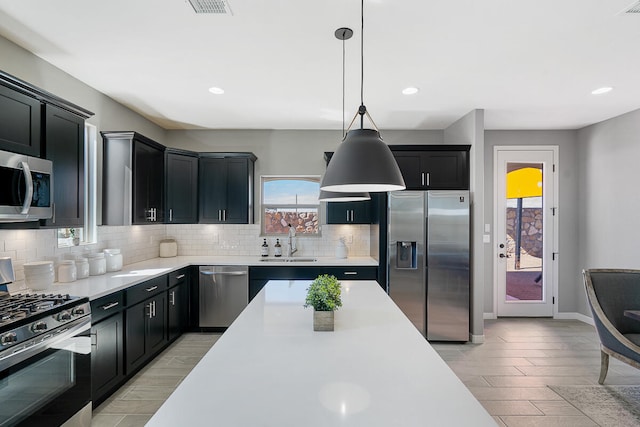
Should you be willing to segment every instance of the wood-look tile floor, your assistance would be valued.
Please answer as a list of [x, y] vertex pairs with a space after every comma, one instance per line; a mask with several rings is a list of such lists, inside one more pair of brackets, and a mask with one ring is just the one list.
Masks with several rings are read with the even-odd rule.
[[[485, 321], [485, 343], [480, 345], [439, 343], [432, 344], [435, 349], [501, 426], [587, 427], [599, 425], [550, 389], [547, 385], [597, 385], [600, 362], [599, 342], [594, 327], [579, 321], [546, 319], [518, 318]], [[143, 426], [171, 393], [216, 341], [220, 334], [201, 334], [190, 333], [182, 336], [94, 411], [92, 427], [112, 427]], [[612, 385], [640, 384], [640, 371], [611, 358], [609, 372], [605, 384]]]
[[[480, 345], [470, 344], [431, 344], [493, 417], [500, 426], [518, 427], [525, 426], [564, 427], [577, 426], [582, 427], [599, 426], [595, 422], [554, 392], [548, 385], [597, 385], [600, 368], [599, 341], [594, 327], [579, 321], [525, 318], [485, 320], [485, 343]], [[605, 385], [640, 385], [640, 371], [610, 357], [609, 371], [605, 381]]]

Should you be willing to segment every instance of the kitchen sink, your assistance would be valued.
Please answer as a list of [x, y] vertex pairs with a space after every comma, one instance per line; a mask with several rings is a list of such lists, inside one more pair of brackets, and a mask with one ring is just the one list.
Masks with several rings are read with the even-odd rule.
[[294, 258], [263, 258], [259, 260], [262, 262], [316, 262], [318, 258], [305, 258], [301, 257], [297, 258], [298, 257]]

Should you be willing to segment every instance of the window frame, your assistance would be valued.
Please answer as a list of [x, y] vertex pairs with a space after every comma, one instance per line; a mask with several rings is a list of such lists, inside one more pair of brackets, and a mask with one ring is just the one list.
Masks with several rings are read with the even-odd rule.
[[321, 175], [260, 175], [260, 237], [286, 237], [287, 233], [267, 233], [265, 230], [265, 213], [266, 209], [289, 209], [293, 211], [303, 209], [316, 209], [318, 220], [318, 228], [317, 233], [310, 234], [304, 233], [298, 233], [298, 237], [308, 237], [312, 238], [321, 237], [321, 210], [321, 202], [319, 201], [315, 204], [266, 204], [264, 201], [264, 187], [265, 183], [280, 180], [305, 180], [318, 183], [318, 199], [320, 191]]

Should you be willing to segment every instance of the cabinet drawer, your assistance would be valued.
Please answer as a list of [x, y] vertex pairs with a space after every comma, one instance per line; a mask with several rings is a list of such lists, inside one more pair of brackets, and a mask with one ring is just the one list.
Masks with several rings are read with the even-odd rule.
[[153, 279], [152, 279], [132, 287], [126, 290], [126, 301], [127, 307], [138, 303], [167, 289], [167, 275], [166, 275]]
[[91, 302], [91, 318], [93, 324], [94, 324], [107, 317], [120, 311], [124, 308], [124, 292], [120, 291], [97, 299]]
[[342, 280], [377, 280], [377, 267], [328, 267], [323, 274], [327, 274], [334, 275], [337, 279]]
[[179, 283], [186, 282], [184, 281], [188, 280], [189, 270], [188, 268], [185, 268], [172, 272], [168, 274], [168, 287], [170, 287], [174, 286]]

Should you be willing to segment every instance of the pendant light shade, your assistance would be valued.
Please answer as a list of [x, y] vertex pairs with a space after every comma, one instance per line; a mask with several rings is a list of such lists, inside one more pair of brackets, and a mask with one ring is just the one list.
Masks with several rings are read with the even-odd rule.
[[325, 191], [321, 190], [320, 192], [319, 201], [334, 202], [346, 202], [363, 201], [370, 200], [371, 198], [369, 193], [365, 192], [350, 193], [344, 192], [337, 192]]
[[385, 192], [406, 189], [405, 184], [400, 170], [390, 149], [381, 139], [378, 131], [370, 129], [355, 129], [348, 132], [345, 139], [340, 145], [332, 157], [323, 178], [321, 185], [321, 190], [336, 192]]
[[[360, 87], [361, 103], [344, 139], [334, 154], [328, 166], [320, 186], [321, 190], [335, 192], [385, 192], [406, 189], [405, 184], [400, 170], [390, 149], [381, 139], [379, 131], [368, 113], [364, 103], [364, 58], [363, 51], [364, 29], [364, 0], [361, 0], [361, 82]], [[377, 130], [363, 128], [363, 122], [365, 114]], [[360, 116], [360, 129], [349, 130], [358, 115]], [[335, 36], [340, 38], [338, 29]], [[344, 87], [343, 89], [343, 106], [344, 104]]]

